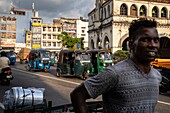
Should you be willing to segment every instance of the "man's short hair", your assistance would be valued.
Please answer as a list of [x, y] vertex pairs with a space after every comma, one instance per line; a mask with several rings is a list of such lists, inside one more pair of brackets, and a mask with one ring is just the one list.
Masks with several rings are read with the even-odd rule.
[[153, 19], [152, 21], [150, 18], [150, 20], [146, 18], [141, 18], [137, 20], [133, 20], [130, 25], [129, 30], [129, 38], [128, 36], [129, 40], [134, 41], [134, 40], [136, 37], [138, 30], [144, 27], [150, 28], [155, 27], [156, 29], [157, 25], [157, 22]]

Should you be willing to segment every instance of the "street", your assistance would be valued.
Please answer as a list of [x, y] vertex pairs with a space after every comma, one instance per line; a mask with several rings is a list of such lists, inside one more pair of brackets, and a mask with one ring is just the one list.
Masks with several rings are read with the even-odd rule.
[[[10, 86], [6, 86], [0, 85], [0, 102], [2, 102], [3, 94], [4, 96], [5, 91], [11, 88], [12, 87], [21, 87], [26, 88], [30, 87], [41, 88], [45, 88], [44, 98], [48, 101], [52, 101], [53, 105], [54, 106], [71, 103], [70, 100], [70, 93], [73, 89], [74, 88], [82, 82], [83, 81], [75, 77], [63, 77], [57, 78], [55, 75], [55, 67], [52, 66], [49, 72], [48, 73], [37, 71], [32, 71], [30, 72], [25, 69], [26, 64], [22, 64], [16, 63], [16, 64], [11, 66], [14, 78], [11, 82]], [[167, 94], [159, 96], [159, 100], [156, 109], [156, 113], [169, 113], [170, 111], [170, 93], [168, 92]], [[96, 99], [101, 101], [101, 97], [100, 97]], [[1, 111], [2, 113], [2, 110]]]

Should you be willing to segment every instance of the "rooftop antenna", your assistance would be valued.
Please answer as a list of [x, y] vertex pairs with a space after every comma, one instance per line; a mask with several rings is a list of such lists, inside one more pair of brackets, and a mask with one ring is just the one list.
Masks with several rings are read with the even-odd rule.
[[33, 2], [32, 5], [32, 10], [35, 11], [35, 7]]
[[13, 14], [14, 8], [13, 0], [11, 0], [10, 7], [10, 13]]

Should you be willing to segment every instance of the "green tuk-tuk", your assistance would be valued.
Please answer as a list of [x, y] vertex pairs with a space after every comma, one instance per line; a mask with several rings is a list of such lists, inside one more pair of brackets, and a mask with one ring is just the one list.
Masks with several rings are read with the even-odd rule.
[[84, 79], [88, 77], [88, 73], [90, 72], [91, 66], [90, 57], [88, 53], [86, 51], [82, 50], [61, 50], [59, 54], [59, 58], [56, 67], [57, 65], [56, 72], [56, 76], [58, 76], [58, 77], [65, 74], [65, 75], [74, 76], [81, 77], [79, 78]]
[[89, 53], [91, 57], [90, 57], [92, 64], [92, 68], [89, 75], [92, 76], [96, 75], [97, 74], [102, 70], [108, 66], [111, 65], [113, 65], [113, 60], [111, 55], [109, 51], [110, 50], [100, 49], [95, 49], [93, 50], [88, 50], [87, 52]]

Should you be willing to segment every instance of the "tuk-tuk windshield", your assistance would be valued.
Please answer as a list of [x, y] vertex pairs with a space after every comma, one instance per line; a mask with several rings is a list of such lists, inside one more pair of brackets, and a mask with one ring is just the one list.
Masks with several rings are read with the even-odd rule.
[[87, 60], [85, 61], [90, 60], [90, 56], [87, 54], [81, 54], [80, 57], [81, 60]]
[[6, 53], [7, 57], [16, 57], [16, 53], [14, 52], [8, 52]]
[[50, 52], [46, 51], [47, 52], [42, 52], [41, 57], [44, 58], [49, 58], [50, 56]]
[[101, 53], [100, 55], [100, 59], [107, 60], [111, 60], [112, 58], [110, 54], [108, 53]]

